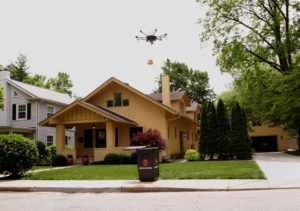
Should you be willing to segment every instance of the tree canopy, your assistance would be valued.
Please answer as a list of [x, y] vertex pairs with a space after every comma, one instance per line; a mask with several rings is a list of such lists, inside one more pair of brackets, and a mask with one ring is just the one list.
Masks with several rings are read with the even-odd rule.
[[38, 74], [34, 74], [33, 77], [28, 71], [29, 67], [27, 64], [27, 57], [24, 55], [20, 54], [18, 57], [16, 62], [13, 62], [6, 66], [0, 65], [0, 71], [9, 71], [11, 75], [11, 78], [18, 81], [36, 86], [45, 88], [53, 90], [59, 92], [69, 94], [67, 95], [72, 96], [72, 90], [73, 84], [70, 78], [70, 75], [64, 72], [59, 72], [56, 77], [47, 79], [47, 77], [43, 75]]
[[[196, 102], [202, 105], [206, 102], [214, 99], [215, 95], [214, 91], [210, 88], [209, 84], [209, 80], [207, 72], [203, 72], [199, 70], [194, 70], [188, 67], [186, 64], [178, 62], [171, 62], [168, 58], [162, 68], [163, 72], [169, 74], [170, 78], [170, 91], [186, 91], [187, 94], [191, 101]], [[158, 84], [158, 88], [156, 88], [155, 92], [161, 92], [162, 87], [161, 86], [161, 78], [158, 78], [157, 82]]]
[[209, 7], [209, 9], [204, 18], [200, 19], [200, 23], [202, 23], [205, 29], [201, 35], [201, 40], [204, 41], [211, 39], [213, 40], [215, 53], [218, 54], [218, 62], [222, 71], [231, 73], [233, 75], [239, 74], [241, 70], [247, 71], [250, 68], [251, 69], [255, 63], [262, 63], [268, 66], [268, 69], [274, 69], [282, 73], [287, 73], [293, 70], [294, 66], [299, 66], [299, 62], [300, 56], [299, 52], [300, 44], [300, 26], [299, 28], [300, 18], [299, 14], [300, 8], [300, 2], [293, 0], [201, 0], [196, 0]]
[[276, 124], [280, 124], [298, 133], [299, 147], [300, 145], [300, 117], [299, 100], [300, 87], [296, 85], [300, 83], [299, 73], [300, 63], [300, 2], [296, 0], [205, 0], [197, 0], [208, 7], [208, 11], [200, 21], [204, 28], [204, 30], [200, 36], [202, 41], [212, 40], [214, 44], [214, 53], [217, 54], [217, 63], [220, 67], [222, 71], [231, 74], [234, 78], [234, 89], [231, 93], [231, 97], [237, 98], [245, 109], [245, 112], [251, 117], [253, 121], [261, 121]]

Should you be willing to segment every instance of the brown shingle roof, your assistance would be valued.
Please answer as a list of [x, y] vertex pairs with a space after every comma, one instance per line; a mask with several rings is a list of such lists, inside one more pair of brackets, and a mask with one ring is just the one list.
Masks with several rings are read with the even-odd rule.
[[[171, 92], [170, 95], [171, 100], [177, 100], [182, 99], [185, 93], [185, 91], [178, 91], [174, 92]], [[157, 101], [162, 101], [162, 93], [150, 93], [152, 94], [148, 94], [148, 96]]]
[[200, 104], [194, 102], [190, 104], [192, 105], [188, 107], [186, 107], [186, 111], [196, 111], [199, 105]]

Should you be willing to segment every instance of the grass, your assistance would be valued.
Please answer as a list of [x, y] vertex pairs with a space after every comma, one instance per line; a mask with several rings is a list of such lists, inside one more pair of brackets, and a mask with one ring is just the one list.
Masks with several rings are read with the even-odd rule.
[[[201, 162], [176, 163], [160, 164], [160, 179], [263, 179], [264, 175], [254, 161], [203, 161]], [[54, 170], [36, 173], [35, 173], [22, 179], [43, 180], [137, 180], [138, 178], [137, 165], [89, 165], [87, 166], [81, 166], [58, 170]]]

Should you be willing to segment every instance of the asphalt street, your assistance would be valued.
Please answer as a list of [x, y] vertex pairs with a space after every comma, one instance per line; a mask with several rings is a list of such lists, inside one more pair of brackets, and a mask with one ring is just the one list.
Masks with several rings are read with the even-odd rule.
[[252, 211], [261, 210], [265, 211], [282, 210], [287, 211], [299, 210], [300, 204], [299, 198], [300, 194], [300, 190], [267, 190], [263, 191], [242, 191], [220, 192], [183, 192], [171, 193], [167, 192], [161, 193], [103, 193], [99, 194], [87, 193], [78, 193], [74, 194], [41, 192], [0, 192], [0, 211], [32, 211], [73, 210], [81, 210], [121, 211], [141, 211], [166, 210], [177, 211], [187, 210], [191, 211], [195, 210], [199, 211], [203, 210], [216, 211], [220, 210], [224, 211], [228, 210], [233, 211]]

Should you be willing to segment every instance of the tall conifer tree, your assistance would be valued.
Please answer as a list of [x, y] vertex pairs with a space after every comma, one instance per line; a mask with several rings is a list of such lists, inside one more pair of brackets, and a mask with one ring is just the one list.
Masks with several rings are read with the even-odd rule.
[[210, 154], [210, 159], [212, 160], [215, 153], [217, 153], [217, 127], [216, 116], [216, 112], [214, 104], [211, 102], [210, 101], [208, 108], [209, 106], [208, 115], [208, 152], [209, 156]]
[[231, 119], [231, 126], [232, 130], [231, 139], [231, 148], [232, 152], [236, 157], [238, 159], [250, 159], [251, 157], [251, 148], [249, 140], [249, 137], [247, 129], [247, 124], [245, 116], [238, 102], [236, 102], [236, 103], [232, 110]]
[[217, 121], [217, 144], [218, 158], [224, 160], [224, 159], [228, 159], [229, 154], [231, 134], [229, 121], [227, 113], [222, 99], [221, 98], [218, 100], [217, 109], [217, 113], [216, 117]]
[[208, 125], [207, 108], [207, 104], [205, 104], [202, 109], [201, 111], [200, 124], [200, 138], [198, 146], [199, 146], [199, 151], [203, 159], [205, 158], [208, 153]]

